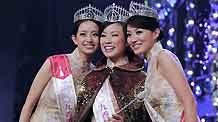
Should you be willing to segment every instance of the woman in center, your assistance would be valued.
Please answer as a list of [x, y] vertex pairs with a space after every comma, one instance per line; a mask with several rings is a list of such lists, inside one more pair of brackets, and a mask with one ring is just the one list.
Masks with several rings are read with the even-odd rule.
[[125, 20], [129, 13], [124, 9], [120, 7], [113, 4], [113, 5], [107, 7], [104, 12], [105, 21], [102, 25], [100, 32], [101, 35], [100, 40], [100, 44], [104, 57], [97, 63], [96, 68], [85, 77], [82, 83], [82, 92], [78, 96], [78, 106], [77, 110], [78, 114], [78, 121], [83, 122], [83, 121], [102, 122], [110, 121], [111, 122], [135, 122], [144, 121], [149, 122], [150, 118], [143, 104], [138, 99], [132, 104], [122, 111], [120, 111], [124, 106], [128, 104], [135, 99], [136, 94], [143, 90], [144, 83], [146, 76], [143, 70], [143, 61], [132, 52], [130, 50], [127, 46], [126, 26], [123, 21]]

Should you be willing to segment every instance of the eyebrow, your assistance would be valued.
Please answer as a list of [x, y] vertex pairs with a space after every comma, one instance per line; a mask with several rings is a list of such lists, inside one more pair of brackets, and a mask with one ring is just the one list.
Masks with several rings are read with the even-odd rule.
[[[89, 31], [83, 30], [77, 32], [83, 32], [87, 33]], [[91, 30], [91, 32], [99, 32], [96, 30]]]

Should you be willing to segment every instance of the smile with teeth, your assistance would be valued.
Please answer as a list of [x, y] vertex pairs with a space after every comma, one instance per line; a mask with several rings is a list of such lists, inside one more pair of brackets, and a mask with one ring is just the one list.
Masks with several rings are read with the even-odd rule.
[[131, 48], [132, 47], [133, 48], [137, 48], [141, 47], [141, 44], [132, 44]]
[[104, 46], [105, 51], [111, 51], [116, 47], [113, 46]]
[[94, 48], [96, 46], [93, 44], [85, 44], [83, 45], [87, 48]]

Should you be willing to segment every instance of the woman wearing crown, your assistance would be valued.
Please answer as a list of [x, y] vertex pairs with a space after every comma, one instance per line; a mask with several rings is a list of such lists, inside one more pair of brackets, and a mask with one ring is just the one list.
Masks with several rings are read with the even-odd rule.
[[153, 122], [195, 122], [199, 121], [197, 115], [196, 105], [194, 97], [185, 76], [181, 65], [178, 59], [174, 54], [167, 50], [162, 48], [160, 41], [162, 37], [161, 33], [158, 19], [158, 15], [154, 9], [148, 7], [144, 4], [134, 3], [136, 2], [131, 2], [129, 10], [130, 10], [131, 17], [127, 21], [127, 28], [128, 42], [135, 54], [144, 56], [147, 59], [148, 63], [147, 77], [145, 83], [145, 89], [148, 93], [144, 100], [144, 103], [148, 111]]
[[[73, 122], [75, 114], [75, 109], [77, 102], [77, 95], [81, 90], [81, 82], [84, 76], [94, 67], [91, 62], [92, 55], [93, 55], [98, 47], [99, 43], [99, 27], [100, 23], [103, 19], [103, 13], [97, 9], [91, 6], [87, 6], [77, 11], [74, 15], [74, 22], [76, 26], [75, 36], [72, 37], [72, 39], [77, 46], [77, 47], [72, 53], [68, 54], [63, 54], [51, 56], [46, 60], [37, 74], [30, 89], [30, 90], [20, 116], [20, 122]], [[36, 109], [33, 113], [33, 110], [36, 105]]]
[[78, 111], [77, 121], [82, 122], [104, 122], [108, 121], [113, 122], [140, 122], [142, 121], [149, 122], [150, 120], [149, 116], [142, 102], [136, 101], [125, 109], [126, 110], [120, 111], [121, 107], [122, 108], [133, 100], [135, 99], [135, 95], [143, 89], [144, 83], [146, 76], [143, 70], [143, 61], [138, 58], [138, 57], [128, 50], [126, 39], [126, 26], [124, 22], [129, 13], [124, 9], [114, 4], [105, 8], [104, 13], [105, 22], [102, 24], [100, 32], [100, 43], [101, 49], [104, 55], [103, 59], [98, 62], [95, 69], [86, 76], [82, 82], [84, 91], [78, 95], [78, 100], [77, 113]]

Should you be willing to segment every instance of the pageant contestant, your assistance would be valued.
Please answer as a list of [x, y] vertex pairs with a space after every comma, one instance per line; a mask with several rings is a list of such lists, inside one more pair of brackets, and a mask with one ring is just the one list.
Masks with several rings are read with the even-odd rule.
[[[84, 76], [94, 67], [91, 62], [92, 55], [93, 55], [98, 47], [99, 43], [99, 25], [103, 18], [103, 13], [90, 5], [77, 11], [74, 15], [74, 22], [76, 26], [76, 30], [75, 34], [72, 38], [73, 42], [78, 46], [71, 54], [65, 54], [55, 55], [48, 58], [42, 66], [35, 78], [32, 85], [22, 110], [19, 122], [72, 122], [74, 121], [76, 102], [77, 104], [77, 94], [81, 86], [81, 82]], [[36, 105], [36, 109], [33, 113], [33, 109]]]
[[124, 9], [114, 4], [105, 8], [104, 12], [105, 22], [102, 24], [100, 32], [101, 32], [100, 43], [101, 49], [105, 57], [97, 63], [96, 68], [84, 78], [83, 85], [83, 91], [78, 96], [78, 107], [77, 112], [79, 113], [78, 120], [80, 122], [108, 122], [106, 121], [115, 122], [149, 122], [150, 119], [144, 106], [143, 102], [136, 101], [128, 107], [123, 111], [119, 112], [121, 108], [122, 108], [133, 100], [138, 92], [143, 89], [144, 83], [146, 76], [143, 70], [143, 61], [138, 58], [133, 52], [128, 51], [126, 39], [126, 26], [123, 21], [127, 18], [128, 12]]
[[178, 59], [174, 54], [167, 50], [162, 48], [160, 41], [162, 37], [162, 33], [160, 30], [158, 15], [156, 11], [144, 4], [140, 4], [133, 2], [131, 2], [129, 10], [130, 10], [131, 17], [127, 19], [127, 28], [128, 42], [134, 53], [138, 55], [143, 55], [147, 59], [148, 63], [147, 77], [145, 83], [145, 91], [147, 91], [147, 95], [144, 100], [145, 105], [148, 111], [153, 122], [179, 122], [183, 121], [188, 122], [197, 122], [198, 120], [195, 100], [187, 81], [181, 65]]

